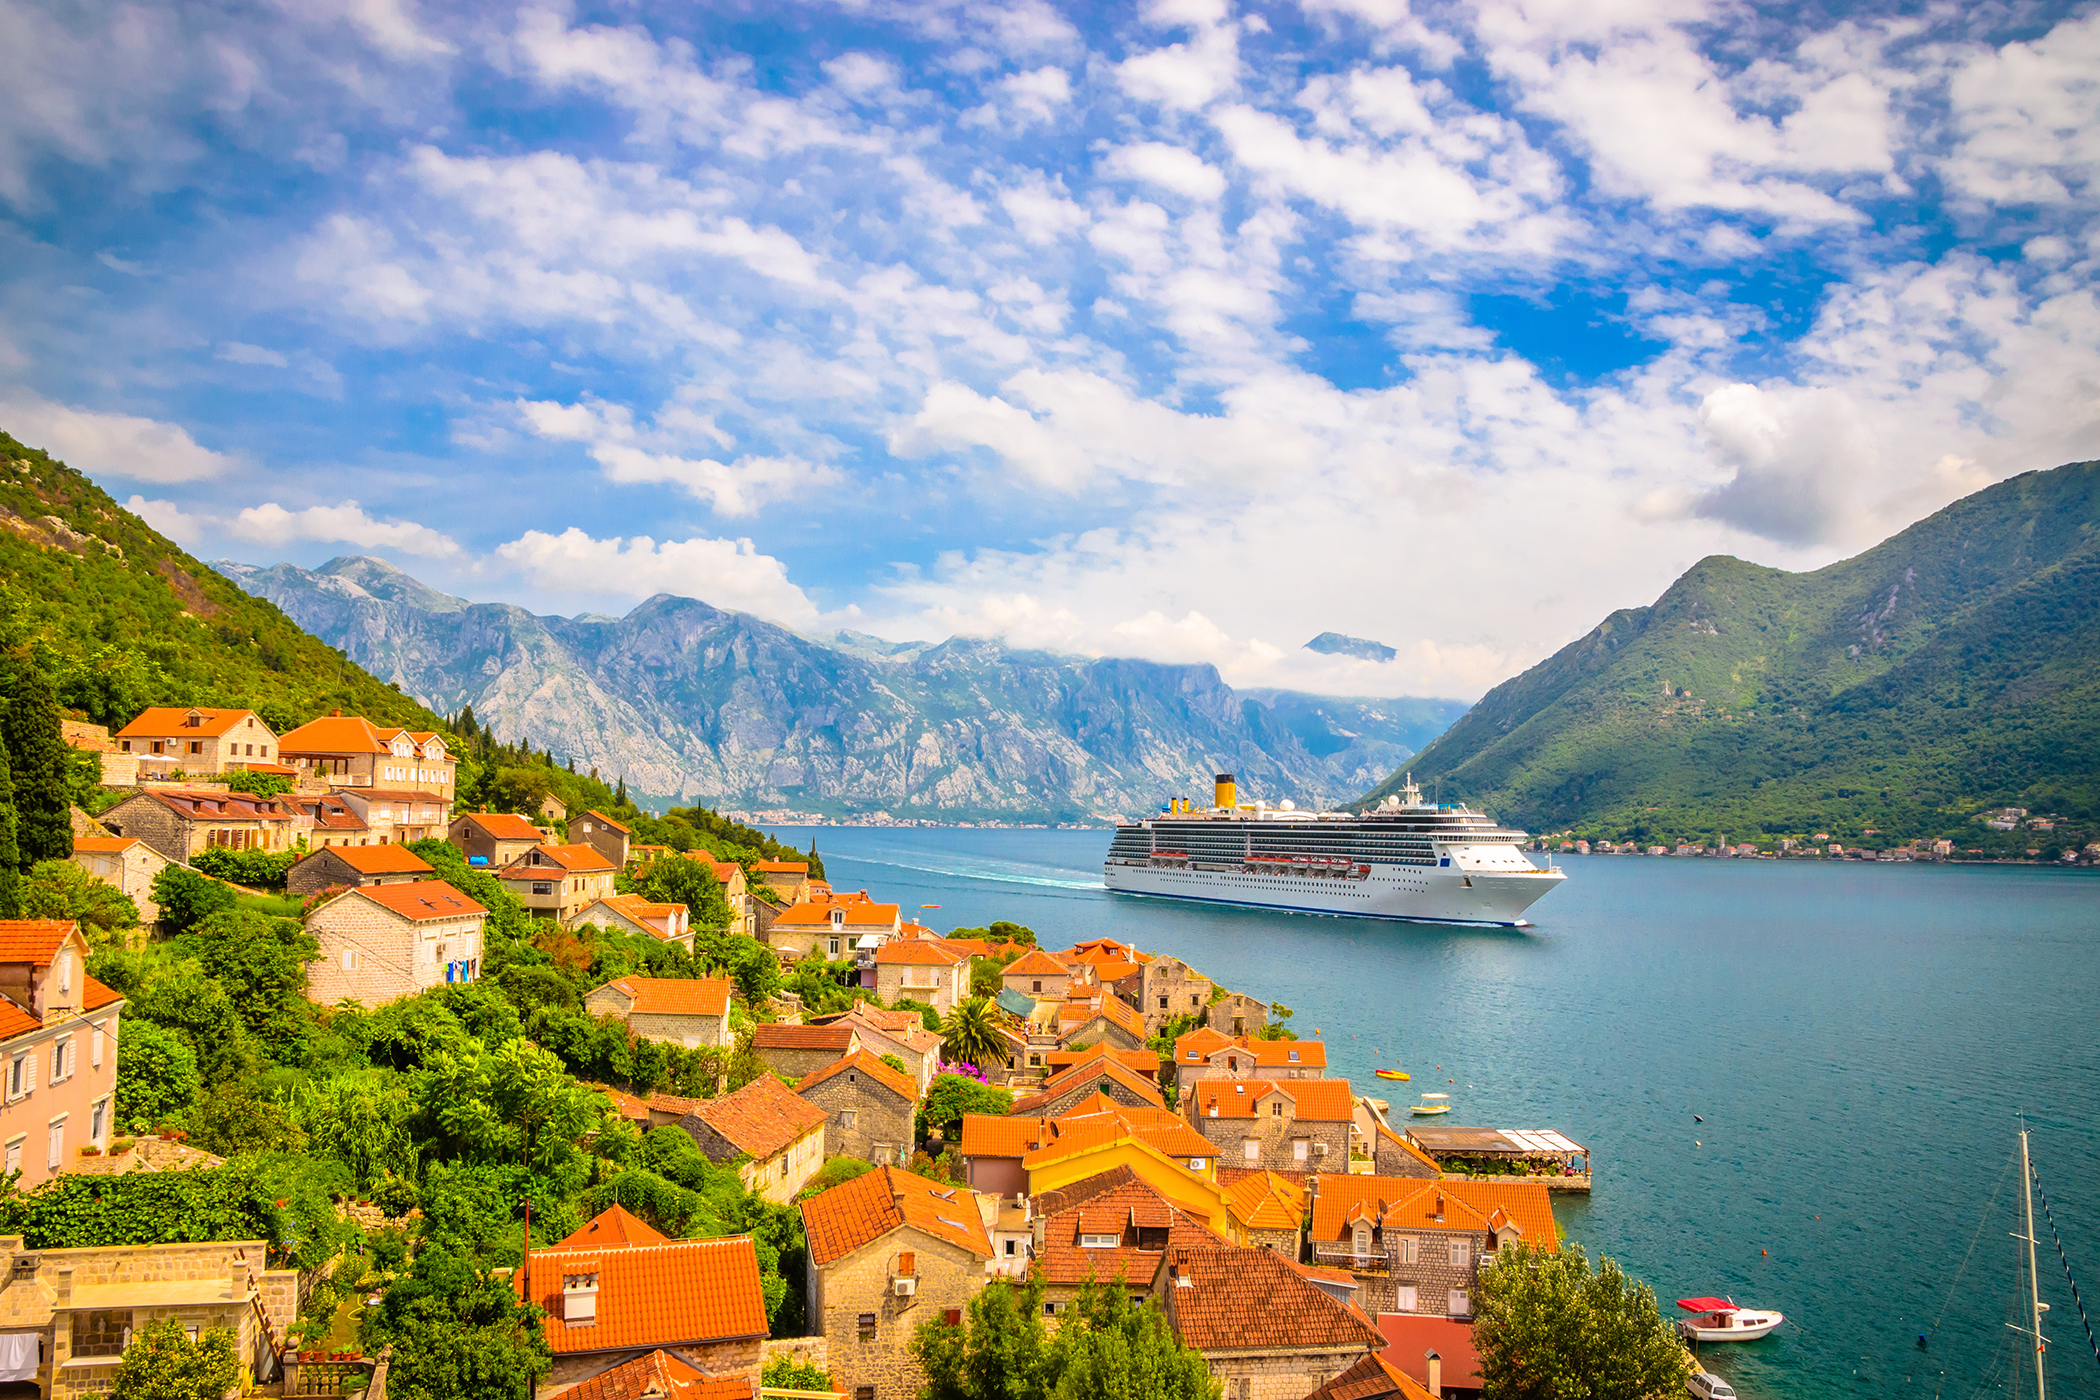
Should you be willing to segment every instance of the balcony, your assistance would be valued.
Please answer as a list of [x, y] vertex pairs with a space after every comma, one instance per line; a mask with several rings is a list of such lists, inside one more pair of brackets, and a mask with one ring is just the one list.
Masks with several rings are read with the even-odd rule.
[[1315, 1247], [1314, 1262], [1319, 1265], [1342, 1268], [1356, 1273], [1381, 1276], [1389, 1274], [1391, 1270], [1388, 1256], [1382, 1253], [1358, 1254], [1350, 1250]]

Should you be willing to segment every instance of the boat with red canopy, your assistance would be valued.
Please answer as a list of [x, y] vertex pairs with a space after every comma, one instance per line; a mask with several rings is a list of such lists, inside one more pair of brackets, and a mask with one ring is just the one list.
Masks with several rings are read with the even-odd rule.
[[1695, 1341], [1740, 1341], [1753, 1340], [1767, 1335], [1785, 1320], [1780, 1312], [1740, 1307], [1728, 1298], [1696, 1297], [1677, 1300], [1677, 1306], [1694, 1315], [1678, 1321], [1677, 1327], [1681, 1335]]

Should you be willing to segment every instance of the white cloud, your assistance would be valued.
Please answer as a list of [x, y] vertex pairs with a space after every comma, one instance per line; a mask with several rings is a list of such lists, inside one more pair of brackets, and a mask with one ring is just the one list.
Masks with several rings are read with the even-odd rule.
[[187, 546], [200, 542], [217, 522], [209, 518], [186, 512], [176, 503], [163, 499], [150, 499], [134, 494], [125, 503], [125, 507], [163, 535], [181, 545]]
[[237, 341], [227, 341], [215, 348], [215, 357], [233, 363], [284, 368], [290, 365], [290, 359], [281, 352]]
[[1960, 139], [1942, 166], [1955, 188], [1969, 199], [1985, 203], [2054, 205], [2092, 200], [2094, 171], [2100, 167], [2100, 85], [2093, 77], [2100, 69], [2100, 10], [2064, 20], [2041, 39], [1973, 53], [1955, 69], [1951, 79], [1952, 123]]
[[1160, 142], [1141, 142], [1112, 149], [1102, 163], [1103, 171], [1111, 176], [1148, 183], [1177, 194], [1201, 201], [1215, 201], [1227, 188], [1224, 176], [1195, 153], [1183, 147]]
[[660, 543], [648, 536], [594, 538], [574, 526], [557, 535], [534, 530], [496, 548], [494, 555], [530, 578], [538, 589], [588, 596], [639, 599], [663, 592], [696, 598], [721, 608], [743, 611], [792, 626], [808, 626], [816, 620], [818, 612], [804, 592], [790, 581], [780, 560], [757, 552], [751, 540], [698, 538]]
[[1132, 56], [1115, 66], [1115, 74], [1124, 91], [1138, 100], [1182, 110], [1196, 110], [1233, 91], [1238, 85], [1240, 66], [1236, 29], [1226, 24], [1201, 24], [1192, 38]]
[[769, 500], [789, 497], [837, 480], [837, 472], [827, 465], [783, 457], [743, 456], [727, 463], [711, 458], [682, 455], [675, 449], [701, 441], [719, 447], [733, 446], [733, 439], [706, 416], [681, 405], [670, 405], [649, 425], [637, 425], [629, 409], [592, 400], [566, 406], [552, 401], [520, 401], [514, 405], [520, 419], [538, 436], [585, 444], [608, 480], [623, 484], [670, 484], [709, 504], [717, 514], [730, 517], [753, 514]]
[[24, 391], [0, 399], [8, 431], [19, 440], [47, 451], [97, 480], [113, 477], [136, 482], [177, 483], [221, 477], [236, 473], [243, 465], [239, 457], [202, 447], [179, 425], [126, 414], [91, 410], [54, 402]]
[[460, 547], [452, 538], [429, 526], [414, 522], [379, 520], [368, 515], [354, 499], [336, 505], [290, 510], [273, 501], [240, 510], [224, 527], [232, 534], [262, 544], [295, 541], [341, 542], [368, 548], [386, 548], [428, 558], [447, 558], [460, 554]]

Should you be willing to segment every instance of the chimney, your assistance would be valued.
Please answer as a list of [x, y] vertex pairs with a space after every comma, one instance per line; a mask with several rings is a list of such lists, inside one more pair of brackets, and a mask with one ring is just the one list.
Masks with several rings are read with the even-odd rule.
[[54, 1302], [61, 1308], [71, 1303], [74, 1268], [70, 1263], [58, 1267], [55, 1271]]
[[332, 709], [330, 713], [332, 717], [341, 717], [342, 711], [338, 708], [336, 709]]
[[245, 1261], [235, 1258], [229, 1270], [225, 1295], [228, 1300], [240, 1300], [246, 1296], [247, 1272]]
[[1426, 1367], [1426, 1387], [1432, 1395], [1441, 1400], [1441, 1359], [1436, 1350], [1432, 1349], [1425, 1353]]

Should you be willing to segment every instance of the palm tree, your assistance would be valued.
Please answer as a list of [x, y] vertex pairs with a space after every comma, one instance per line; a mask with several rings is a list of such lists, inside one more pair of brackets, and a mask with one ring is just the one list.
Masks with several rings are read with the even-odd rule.
[[1008, 1057], [1008, 1043], [997, 1027], [989, 998], [977, 997], [957, 1004], [942, 1023], [944, 1057], [951, 1061], [967, 1061], [989, 1074], [992, 1069], [1003, 1067]]

